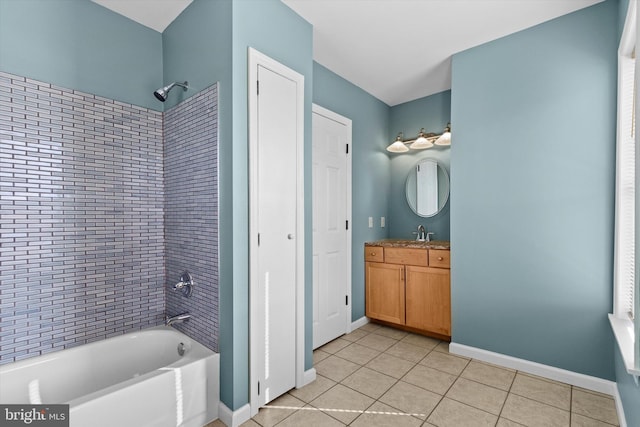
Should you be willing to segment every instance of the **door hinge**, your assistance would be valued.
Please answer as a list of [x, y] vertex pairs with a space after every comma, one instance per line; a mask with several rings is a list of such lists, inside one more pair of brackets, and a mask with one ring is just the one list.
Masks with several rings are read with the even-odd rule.
[[257, 91], [257, 95], [259, 95], [259, 80], [257, 80], [256, 85]]
[[349, 228], [349, 222], [350, 221], [346, 220], [346, 230], [350, 229]]
[[349, 152], [349, 144], [346, 144], [346, 154], [350, 153]]
[[257, 388], [258, 392], [257, 394], [260, 395], [260, 383], [258, 380]]
[[348, 295], [346, 295], [345, 298], [345, 305], [349, 306], [348, 305]]
[[258, 233], [257, 238], [257, 243], [259, 247], [260, 245], [260, 233]]

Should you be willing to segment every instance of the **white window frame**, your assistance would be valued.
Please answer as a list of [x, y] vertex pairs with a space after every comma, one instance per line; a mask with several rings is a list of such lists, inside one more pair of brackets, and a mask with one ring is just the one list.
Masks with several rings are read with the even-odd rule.
[[[631, 140], [634, 115], [638, 123], [640, 100], [636, 82], [640, 81], [640, 70], [635, 57], [636, 46], [640, 46], [637, 39], [640, 35], [637, 31], [638, 13], [637, 0], [630, 0], [623, 32], [618, 51], [618, 103], [616, 165], [616, 194], [614, 276], [614, 302], [613, 313], [609, 317], [627, 372], [633, 376], [637, 384], [640, 373], [640, 319], [638, 281], [640, 274], [636, 254], [640, 253], [640, 228], [634, 225], [640, 223], [640, 199], [639, 195], [640, 181], [638, 171], [640, 152], [632, 146], [638, 146], [638, 131]], [[629, 203], [629, 192], [622, 189], [627, 187], [629, 173], [633, 174], [635, 182], [631, 197], [634, 203]], [[629, 167], [628, 156], [634, 157], [635, 150], [635, 166]], [[635, 291], [635, 298], [630, 297]]]

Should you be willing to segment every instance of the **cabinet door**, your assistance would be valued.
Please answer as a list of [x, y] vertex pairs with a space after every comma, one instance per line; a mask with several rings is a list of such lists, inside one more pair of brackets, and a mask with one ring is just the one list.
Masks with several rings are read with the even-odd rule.
[[450, 336], [451, 329], [450, 310], [450, 269], [410, 266], [406, 266], [406, 325], [412, 327]]
[[400, 265], [371, 262], [366, 262], [365, 272], [366, 282], [366, 315], [371, 318], [401, 324], [405, 324], [405, 301], [404, 266]]

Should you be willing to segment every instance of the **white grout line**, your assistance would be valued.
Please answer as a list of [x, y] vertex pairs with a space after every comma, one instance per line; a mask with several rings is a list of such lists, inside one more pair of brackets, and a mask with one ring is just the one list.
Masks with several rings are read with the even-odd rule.
[[376, 411], [362, 410], [340, 409], [317, 408], [311, 407], [304, 407], [282, 406], [268, 405], [270, 406], [264, 406], [260, 409], [278, 409], [301, 410], [332, 412], [355, 413], [363, 414], [386, 415], [409, 416], [426, 417], [426, 414], [419, 414], [415, 413], [411, 414], [400, 412], [388, 412]]

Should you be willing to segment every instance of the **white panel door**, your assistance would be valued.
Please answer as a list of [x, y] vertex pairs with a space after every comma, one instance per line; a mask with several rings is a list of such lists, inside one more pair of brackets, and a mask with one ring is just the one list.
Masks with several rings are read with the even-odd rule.
[[260, 305], [263, 322], [262, 339], [264, 355], [264, 377], [261, 384], [260, 404], [265, 404], [294, 387], [296, 383], [296, 246], [296, 138], [297, 100], [296, 83], [288, 78], [258, 64], [258, 78], [259, 84], [257, 117], [258, 125], [257, 141], [258, 155], [257, 187], [258, 199], [258, 231], [259, 235], [258, 264], [259, 293], [264, 299]]
[[314, 106], [312, 126], [313, 162], [313, 342], [314, 349], [347, 332], [347, 303], [350, 285], [347, 263], [350, 258], [348, 254], [348, 182], [348, 159], [347, 146], [351, 136], [350, 121], [327, 111]]

